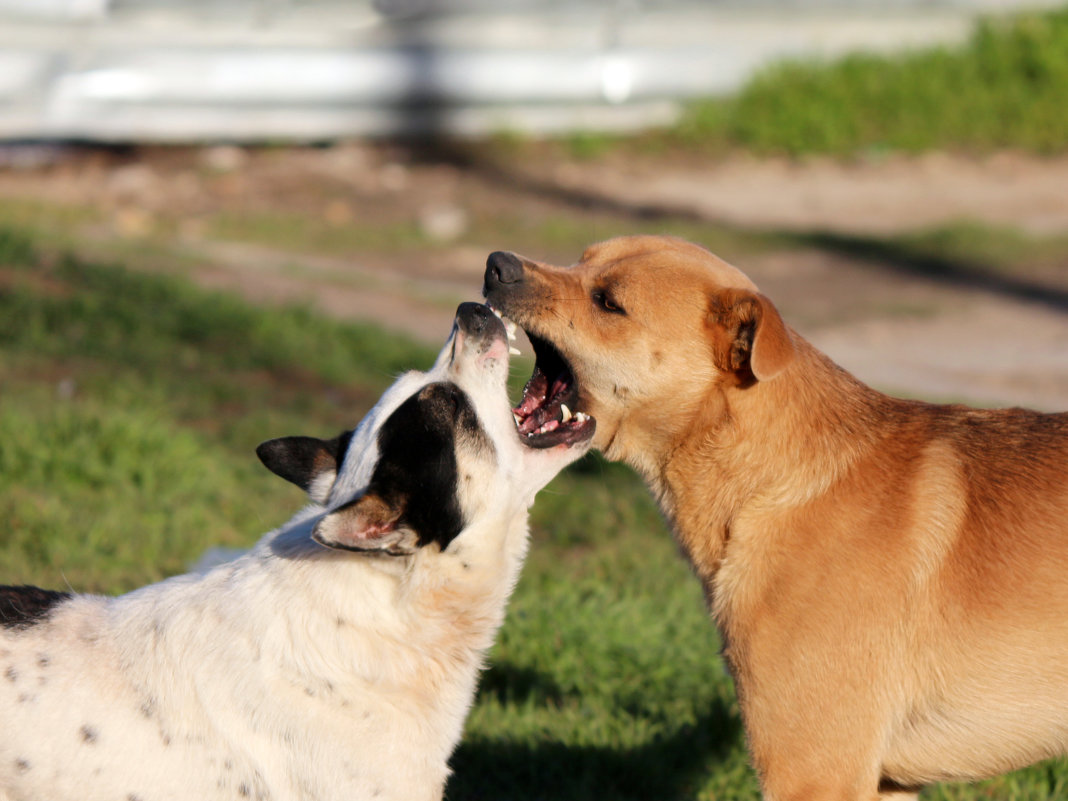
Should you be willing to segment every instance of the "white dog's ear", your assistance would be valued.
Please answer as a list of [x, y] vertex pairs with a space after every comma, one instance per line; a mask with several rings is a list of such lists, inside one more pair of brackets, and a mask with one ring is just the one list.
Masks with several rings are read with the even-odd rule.
[[331, 440], [322, 440], [310, 437], [285, 437], [261, 443], [256, 450], [257, 455], [265, 466], [274, 473], [304, 489], [314, 502], [325, 503], [340, 470], [352, 435], [350, 430]]
[[718, 369], [737, 374], [749, 374], [758, 381], [771, 380], [792, 362], [796, 354], [793, 338], [775, 306], [762, 293], [732, 289], [715, 293], [710, 297], [709, 320], [713, 343], [714, 360]]
[[373, 491], [369, 491], [359, 498], [327, 515], [318, 522], [312, 532], [312, 538], [326, 547], [345, 550], [382, 552], [391, 555], [408, 555], [414, 553], [418, 545], [416, 532], [400, 523], [404, 507], [398, 502], [390, 503]]

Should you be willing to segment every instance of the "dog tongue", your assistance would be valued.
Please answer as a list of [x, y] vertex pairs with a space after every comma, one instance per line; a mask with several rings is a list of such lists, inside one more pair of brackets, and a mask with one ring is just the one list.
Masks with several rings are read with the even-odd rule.
[[535, 370], [525, 389], [521, 403], [514, 410], [519, 416], [525, 418], [531, 415], [539, 406], [545, 402], [548, 388], [548, 378], [539, 370]]
[[535, 433], [547, 433], [559, 427], [562, 401], [562, 394], [567, 390], [569, 383], [564, 375], [557, 375], [550, 386], [549, 377], [537, 367], [526, 385], [521, 403], [513, 410], [518, 419], [518, 430], [524, 434]]
[[548, 423], [558, 423], [557, 417], [559, 410], [559, 405], [551, 405], [538, 408], [526, 418], [522, 422], [519, 426], [519, 431], [524, 434], [539, 431], [542, 427]]

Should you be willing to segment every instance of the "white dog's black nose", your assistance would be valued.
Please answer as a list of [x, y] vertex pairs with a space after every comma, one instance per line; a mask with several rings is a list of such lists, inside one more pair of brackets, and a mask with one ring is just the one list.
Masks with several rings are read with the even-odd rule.
[[487, 265], [484, 277], [484, 294], [488, 294], [493, 288], [503, 284], [515, 284], [523, 281], [523, 263], [514, 253], [497, 251], [490, 254], [487, 260]]
[[465, 336], [477, 338], [490, 337], [504, 338], [505, 334], [504, 326], [501, 320], [495, 316], [489, 307], [483, 304], [471, 302], [466, 302], [459, 305], [456, 314], [456, 323]]

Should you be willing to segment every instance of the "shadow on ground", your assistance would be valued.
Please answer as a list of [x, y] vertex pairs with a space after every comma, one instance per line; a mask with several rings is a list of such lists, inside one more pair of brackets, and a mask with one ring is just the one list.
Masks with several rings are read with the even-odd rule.
[[910, 248], [883, 239], [817, 231], [795, 235], [794, 239], [800, 243], [847, 256], [869, 266], [927, 280], [954, 288], [978, 290], [1000, 295], [1013, 300], [1038, 305], [1057, 312], [1068, 313], [1068, 290], [1024, 276], [994, 271], [976, 262], [915, 253]]
[[[636, 748], [568, 745], [552, 741], [532, 742], [467, 737], [450, 761], [453, 771], [445, 796], [446, 801], [487, 801], [492, 798], [513, 801], [589, 801], [640, 801], [694, 798], [699, 785], [742, 741], [740, 720], [724, 701], [716, 699], [696, 721]], [[479, 697], [490, 695], [522, 706], [529, 700], [551, 706], [564, 695], [550, 677], [528, 669], [498, 664], [486, 674]]]

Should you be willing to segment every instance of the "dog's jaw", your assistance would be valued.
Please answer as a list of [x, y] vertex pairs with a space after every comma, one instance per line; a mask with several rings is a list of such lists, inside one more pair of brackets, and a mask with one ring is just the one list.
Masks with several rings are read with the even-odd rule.
[[562, 469], [583, 455], [589, 449], [595, 425], [586, 415], [575, 415], [568, 426], [557, 426], [534, 437], [520, 431], [508, 399], [507, 383], [510, 356], [513, 349], [509, 344], [515, 325], [488, 306], [483, 307], [493, 313], [493, 322], [482, 325], [474, 334], [458, 324], [454, 330], [453, 342], [442, 351], [449, 354], [443, 365], [446, 375], [469, 395], [485, 430], [496, 448], [502, 468], [510, 473], [510, 480], [523, 488], [524, 509], [532, 503], [535, 494], [541, 489]]

